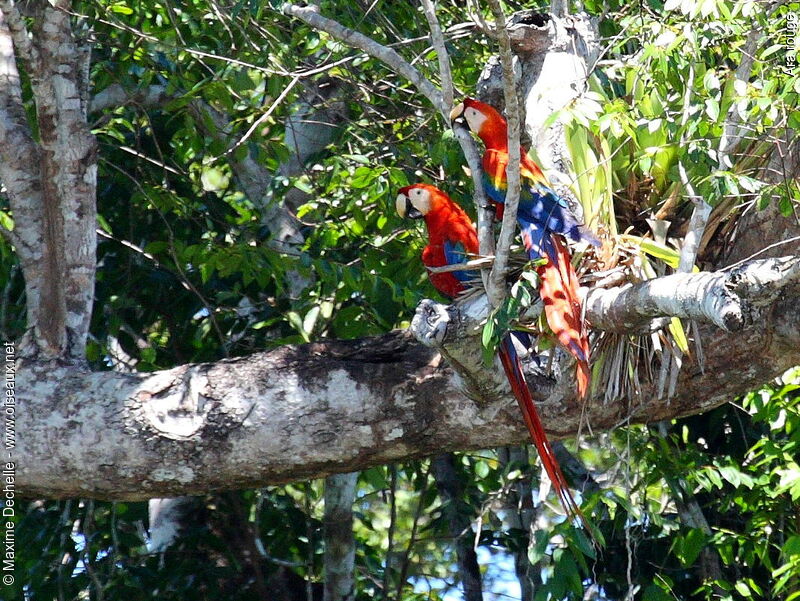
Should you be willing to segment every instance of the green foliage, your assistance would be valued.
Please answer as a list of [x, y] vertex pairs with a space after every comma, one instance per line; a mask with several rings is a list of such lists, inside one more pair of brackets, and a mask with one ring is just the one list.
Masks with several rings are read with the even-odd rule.
[[[650, 232], [643, 220], [660, 209], [678, 220], [690, 197], [685, 182], [723, 216], [754, 203], [761, 208], [775, 201], [786, 216], [792, 214], [800, 197], [798, 183], [759, 179], [757, 172], [796, 114], [800, 89], [800, 75], [785, 68], [787, 57], [776, 54], [787, 29], [787, 15], [794, 9], [785, 6], [773, 13], [753, 2], [732, 3], [712, 0], [667, 1], [661, 20], [642, 23], [641, 14], [629, 14], [605, 24], [613, 38], [607, 56], [590, 81], [590, 88], [567, 108], [551, 116], [549, 122], [561, 120], [566, 128], [568, 149], [572, 157], [576, 193], [581, 200], [589, 223], [612, 234], [631, 226], [643, 234]], [[748, 79], [736, 74], [747, 34], [753, 26], [776, 44], [757, 46], [753, 71]], [[741, 132], [742, 142], [736, 146], [730, 139]], [[686, 182], [680, 178], [679, 165], [686, 171]], [[687, 199], [675, 204], [675, 197]]]
[[538, 279], [534, 271], [526, 270], [521, 273], [519, 278], [511, 287], [510, 292], [499, 307], [493, 310], [487, 319], [482, 331], [482, 348], [483, 360], [486, 365], [491, 365], [496, 354], [496, 350], [501, 340], [512, 329], [523, 329], [518, 322], [521, 313], [531, 306], [534, 298], [538, 298]]

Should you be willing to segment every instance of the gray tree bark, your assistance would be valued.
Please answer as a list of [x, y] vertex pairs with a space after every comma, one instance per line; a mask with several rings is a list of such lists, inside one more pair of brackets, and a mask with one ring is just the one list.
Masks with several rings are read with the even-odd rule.
[[355, 554], [355, 540], [353, 530], [353, 511], [358, 473], [335, 474], [326, 478], [324, 496], [325, 496], [324, 523], [325, 550], [324, 563], [325, 575], [323, 597], [324, 601], [352, 601], [356, 594], [354, 574]]
[[[0, 177], [8, 195], [16, 226], [11, 238], [17, 250], [25, 277], [29, 330], [19, 349], [21, 356], [77, 362], [83, 361], [93, 301], [96, 239], [94, 224], [96, 215], [96, 143], [86, 120], [89, 51], [77, 42], [70, 28], [70, 1], [61, 0], [34, 6], [33, 30], [29, 34], [25, 21], [12, 2], [0, 2]], [[35, 142], [25, 112], [15, 58], [19, 59], [29, 73], [37, 112], [39, 143]]]
[[[91, 373], [73, 367], [29, 362], [17, 373], [18, 429], [26, 433], [17, 446], [19, 489], [26, 495], [56, 497], [85, 496], [107, 499], [139, 499], [272, 484], [359, 470], [374, 465], [449, 451], [504, 446], [528, 438], [498, 367], [487, 369], [480, 360], [476, 341], [451, 327], [454, 344], [442, 346], [462, 373], [442, 365], [439, 354], [399, 332], [371, 339], [308, 344], [210, 364], [189, 365], [150, 374]], [[731, 334], [710, 325], [701, 330], [705, 352], [705, 370], [689, 366], [681, 372], [675, 397], [660, 400], [651, 388], [628, 405], [593, 402], [584, 410], [572, 397], [571, 376], [566, 375], [560, 384], [544, 373], [531, 373], [529, 381], [548, 433], [555, 438], [573, 435], [585, 418], [598, 430], [624, 423], [646, 422], [707, 411], [800, 363], [800, 284], [787, 285], [770, 305], [760, 308], [760, 321]]]

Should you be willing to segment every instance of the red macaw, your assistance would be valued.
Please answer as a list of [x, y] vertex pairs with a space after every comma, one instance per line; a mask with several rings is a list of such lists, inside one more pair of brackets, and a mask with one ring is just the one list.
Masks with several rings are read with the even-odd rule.
[[[599, 245], [598, 239], [586, 228], [578, 223], [567, 202], [552, 189], [538, 165], [529, 158], [525, 149], [521, 147], [520, 175], [521, 187], [517, 216], [526, 250], [533, 261], [543, 258], [547, 261], [537, 268], [540, 281], [540, 295], [544, 303], [547, 322], [559, 341], [577, 359], [576, 376], [578, 395], [582, 400], [588, 397], [590, 376], [588, 336], [582, 316], [578, 280], [570, 259], [570, 254], [562, 236]], [[498, 218], [502, 215], [507, 186], [506, 169], [509, 161], [506, 120], [490, 105], [468, 98], [453, 109], [450, 116], [453, 121], [463, 118], [470, 129], [480, 137], [486, 147], [482, 162], [484, 188], [488, 196], [496, 205]]]
[[[422, 261], [428, 267], [438, 267], [467, 262], [470, 256], [478, 253], [478, 243], [476, 230], [465, 211], [446, 194], [432, 185], [420, 183], [400, 188], [396, 201], [396, 208], [401, 217], [424, 218], [428, 230], [429, 242], [422, 252]], [[532, 440], [562, 505], [568, 514], [583, 517], [569, 490], [566, 480], [555, 457], [526, 382], [521, 363], [511, 334], [505, 334], [498, 348], [498, 353], [513, 393], [518, 402]], [[431, 282], [438, 291], [452, 300], [465, 289], [465, 282], [475, 276], [469, 270], [429, 274]]]

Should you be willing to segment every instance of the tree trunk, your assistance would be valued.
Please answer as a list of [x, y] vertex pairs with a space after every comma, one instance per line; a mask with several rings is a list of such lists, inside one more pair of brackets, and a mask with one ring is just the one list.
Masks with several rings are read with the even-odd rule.
[[[36, 4], [31, 37], [21, 15], [12, 7], [0, 6], [0, 60], [5, 66], [0, 77], [0, 92], [4, 100], [0, 110], [0, 176], [8, 194], [16, 225], [12, 239], [17, 248], [25, 277], [29, 330], [19, 349], [20, 356], [75, 362], [83, 362], [92, 308], [96, 260], [96, 143], [86, 120], [90, 52], [76, 42], [70, 27], [69, 1]], [[38, 120], [39, 143], [34, 142], [22, 102], [20, 82], [15, 63], [15, 52], [30, 76]]]
[[355, 542], [353, 530], [353, 511], [358, 473], [330, 475], [325, 481], [325, 498], [324, 523], [325, 550], [324, 565], [325, 569], [324, 590], [324, 601], [354, 601], [356, 592], [354, 568], [355, 558]]

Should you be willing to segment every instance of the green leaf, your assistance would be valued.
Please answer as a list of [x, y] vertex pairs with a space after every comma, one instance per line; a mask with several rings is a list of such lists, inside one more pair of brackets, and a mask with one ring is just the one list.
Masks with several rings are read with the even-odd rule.
[[685, 535], [676, 538], [675, 545], [675, 555], [681, 562], [683, 566], [687, 567], [693, 565], [702, 550], [706, 546], [707, 537], [703, 531], [698, 528], [690, 529]]
[[715, 122], [718, 120], [720, 112], [719, 109], [719, 104], [717, 100], [709, 98], [705, 102], [705, 111], [711, 120]]
[[286, 317], [289, 322], [300, 335], [301, 335], [305, 342], [310, 342], [308, 335], [303, 326], [303, 320], [297, 312], [293, 311], [286, 312]]
[[752, 592], [745, 582], [741, 581], [735, 583], [734, 588], [738, 592], [743, 596], [748, 597], [752, 597]]
[[376, 170], [372, 168], [364, 166], [361, 166], [356, 169], [350, 181], [350, 187], [358, 189], [366, 188], [377, 176]]
[[119, 2], [111, 5], [109, 8], [112, 12], [119, 14], [126, 15], [130, 15], [134, 13], [133, 9], [132, 9], [125, 4]]
[[[675, 601], [675, 597], [674, 597], [655, 584], [651, 584], [642, 592], [642, 601]], [[673, 0], [677, 3], [680, 0]]]
[[621, 240], [638, 244], [642, 251], [653, 257], [661, 260], [671, 267], [677, 268], [680, 260], [680, 255], [678, 251], [665, 245], [649, 239], [628, 234], [620, 235]]
[[680, 318], [672, 316], [669, 326], [668, 328], [673, 337], [675, 343], [684, 354], [689, 354], [689, 344]]

